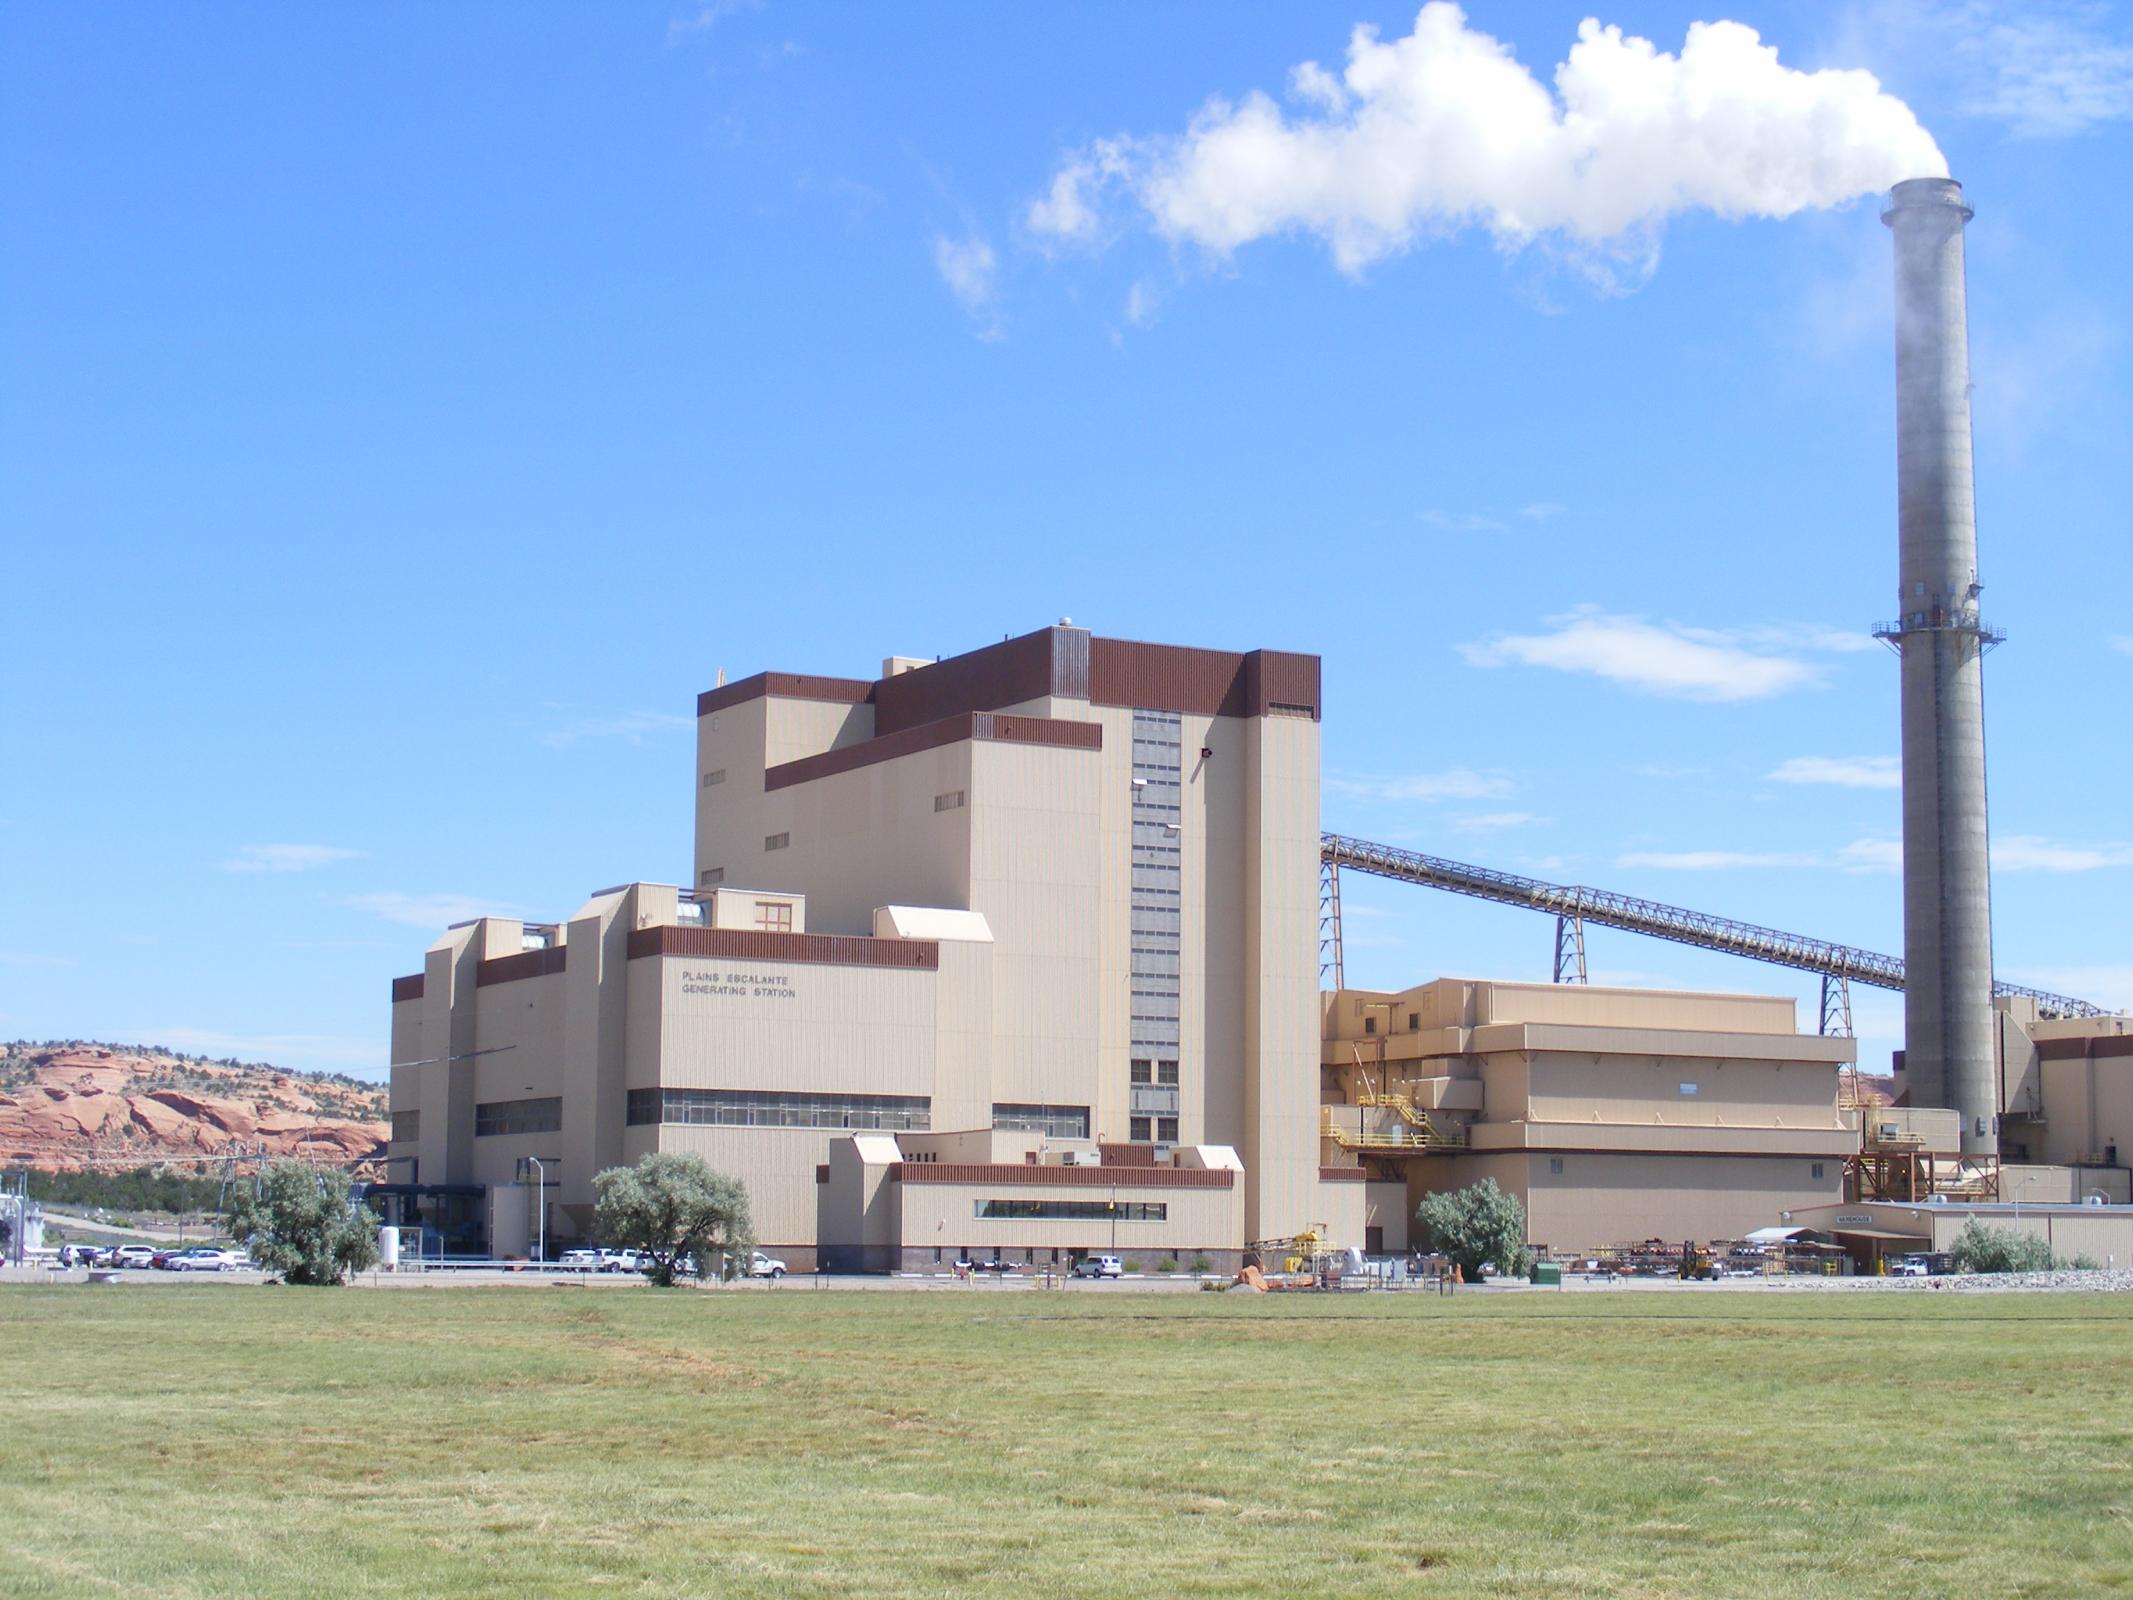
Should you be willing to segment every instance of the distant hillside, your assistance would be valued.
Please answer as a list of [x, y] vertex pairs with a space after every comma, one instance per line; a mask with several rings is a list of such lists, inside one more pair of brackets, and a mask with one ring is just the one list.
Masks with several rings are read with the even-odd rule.
[[233, 1146], [274, 1155], [301, 1155], [339, 1164], [381, 1160], [388, 1129], [386, 1088], [339, 1075], [313, 1074], [178, 1054], [157, 1048], [82, 1041], [0, 1043], [0, 1163], [64, 1172], [218, 1154]]

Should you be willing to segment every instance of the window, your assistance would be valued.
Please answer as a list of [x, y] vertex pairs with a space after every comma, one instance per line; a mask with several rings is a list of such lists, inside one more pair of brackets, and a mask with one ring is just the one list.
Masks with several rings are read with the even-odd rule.
[[1420, 1023], [1419, 1013], [1409, 1013], [1407, 1024], [1409, 1032], [1419, 1031]]
[[776, 851], [788, 848], [790, 843], [790, 832], [781, 832], [765, 837], [764, 847], [766, 851]]
[[936, 795], [934, 802], [934, 809], [936, 813], [944, 812], [964, 807], [966, 803], [966, 791], [958, 790]]
[[1157, 1061], [1158, 1083], [1167, 1086], [1175, 1086], [1179, 1084], [1179, 1064], [1173, 1060]]
[[560, 1096], [476, 1104], [474, 1133], [477, 1137], [557, 1132], [561, 1127]]
[[1821, 1180], [1824, 1175], [1824, 1163], [1817, 1162], [1811, 1164], [1810, 1175], [1812, 1180]]
[[704, 774], [702, 784], [705, 789], [721, 785], [726, 781], [726, 769], [715, 769]]
[[411, 1142], [419, 1139], [419, 1110], [405, 1110], [391, 1112], [390, 1142]]
[[669, 1088], [629, 1089], [626, 1102], [626, 1123], [635, 1126], [659, 1124], [925, 1131], [930, 1128], [930, 1098], [923, 1096], [794, 1093], [758, 1090], [708, 1090]]
[[1129, 1122], [1129, 1137], [1131, 1142], [1148, 1142], [1151, 1137], [1151, 1119], [1146, 1116], [1132, 1116]]
[[700, 873], [700, 886], [710, 886], [722, 883], [726, 872], [722, 867], [704, 869]]
[[977, 1220], [1058, 1220], [1091, 1221], [1161, 1222], [1167, 1221], [1167, 1203], [1130, 1202], [1102, 1200], [991, 1199], [973, 1201]]
[[1364, 1017], [1364, 1031], [1366, 1035], [1374, 1035], [1377, 1030], [1377, 1019], [1373, 1017]]
[[1086, 1139], [1089, 1135], [1089, 1107], [1039, 1104], [995, 1104], [992, 1109], [992, 1125], [995, 1130], [1031, 1131], [1062, 1139]]
[[1179, 1119], [1174, 1116], [1165, 1116], [1157, 1118], [1157, 1142], [1172, 1143], [1177, 1142], [1179, 1131]]
[[756, 901], [755, 906], [755, 925], [758, 930], [789, 933], [793, 930], [793, 907], [790, 902], [776, 901]]
[[1564, 1171], [1564, 1162], [1562, 1157], [1551, 1157], [1549, 1168], [1551, 1175], [1562, 1175]]
[[1131, 1083], [1138, 1085], [1146, 1085], [1152, 1083], [1152, 1061], [1147, 1059], [1132, 1059], [1131, 1064]]

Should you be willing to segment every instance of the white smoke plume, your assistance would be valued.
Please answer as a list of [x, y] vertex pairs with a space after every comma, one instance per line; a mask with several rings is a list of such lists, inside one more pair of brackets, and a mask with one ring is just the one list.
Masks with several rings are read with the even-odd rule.
[[1425, 239], [1481, 226], [1507, 247], [1554, 233], [1583, 248], [1628, 246], [1634, 256], [1666, 217], [1695, 208], [1728, 218], [1777, 217], [1843, 202], [1911, 177], [1945, 175], [1945, 160], [1911, 111], [1865, 70], [1793, 70], [1751, 28], [1729, 21], [1693, 24], [1678, 55], [1588, 18], [1548, 87], [1447, 0], [1432, 0], [1407, 36], [1387, 42], [1369, 25], [1355, 28], [1339, 75], [1308, 61], [1292, 71], [1287, 108], [1262, 92], [1206, 102], [1182, 135], [1103, 139], [1068, 156], [1024, 216], [1030, 232], [1046, 242], [1099, 242], [1116, 223], [1106, 215], [1123, 194], [1162, 236], [1224, 254], [1265, 236], [1299, 231], [1321, 237], [1349, 274]]

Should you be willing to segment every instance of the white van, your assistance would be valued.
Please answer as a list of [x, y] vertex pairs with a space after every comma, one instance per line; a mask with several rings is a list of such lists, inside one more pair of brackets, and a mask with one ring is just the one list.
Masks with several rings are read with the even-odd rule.
[[1071, 1270], [1071, 1276], [1097, 1279], [1122, 1277], [1123, 1269], [1120, 1258], [1114, 1255], [1091, 1255], [1076, 1263]]

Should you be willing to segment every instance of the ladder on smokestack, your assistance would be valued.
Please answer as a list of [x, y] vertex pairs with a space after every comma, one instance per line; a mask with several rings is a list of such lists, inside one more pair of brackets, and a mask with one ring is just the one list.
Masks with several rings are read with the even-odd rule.
[[[1563, 981], [1565, 921], [1574, 922], [1579, 947], [1587, 923], [1815, 973], [1842, 986], [1824, 994], [1825, 1031], [1835, 1016], [1850, 1020], [1849, 987], [1853, 982], [1895, 991], [1904, 989], [1904, 963], [1900, 958], [1604, 890], [1554, 884], [1327, 832], [1321, 839], [1321, 945], [1323, 978], [1329, 946], [1339, 967], [1338, 880], [1342, 868], [1543, 913], [1558, 918], [1558, 981]], [[2044, 1016], [2093, 1017], [2109, 1014], [2091, 1002], [1996, 980], [1994, 996], [2034, 999]]]

